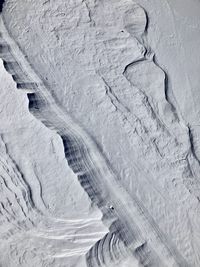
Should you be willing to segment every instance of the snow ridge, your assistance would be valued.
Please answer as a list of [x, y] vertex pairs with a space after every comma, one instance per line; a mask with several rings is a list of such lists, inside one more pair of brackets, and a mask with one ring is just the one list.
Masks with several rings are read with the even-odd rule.
[[[69, 165], [77, 177], [82, 186], [88, 194], [92, 202], [96, 204], [102, 212], [104, 221], [108, 224], [110, 232], [91, 249], [87, 254], [88, 262], [88, 266], [110, 266], [108, 262], [113, 258], [117, 261], [126, 255], [133, 254], [143, 266], [169, 266], [168, 263], [174, 266], [190, 266], [183, 257], [182, 257], [176, 248], [161, 231], [136, 196], [131, 197], [123, 188], [109, 165], [107, 160], [103, 158], [95, 142], [57, 105], [56, 101], [50, 94], [44, 83], [39, 78], [8, 33], [1, 16], [1, 37], [0, 41], [1, 47], [0, 55], [4, 61], [5, 68], [10, 73], [17, 84], [17, 88], [26, 90], [29, 101], [29, 108], [31, 113], [40, 120], [49, 128], [57, 132], [63, 140], [64, 152]], [[102, 251], [106, 250], [101, 248], [103, 245], [113, 248], [108, 250], [109, 255], [103, 256]], [[112, 250], [117, 255], [112, 256]]]

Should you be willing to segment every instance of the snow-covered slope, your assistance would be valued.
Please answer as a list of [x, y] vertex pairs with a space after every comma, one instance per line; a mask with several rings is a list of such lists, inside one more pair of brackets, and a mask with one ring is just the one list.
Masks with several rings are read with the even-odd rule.
[[[174, 78], [175, 74], [186, 73], [197, 77], [182, 65], [180, 69], [170, 66], [178, 64], [179, 55], [174, 59], [169, 47], [165, 50], [166, 39], [171, 42], [171, 35], [159, 36], [163, 28], [167, 33], [172, 22], [162, 26], [161, 19], [164, 4], [152, 1], [110, 0], [36, 1], [6, 0], [2, 12], [0, 30], [2, 90], [0, 96], [2, 100], [1, 117], [2, 124], [1, 131], [2, 184], [1, 209], [2, 224], [0, 230], [2, 241], [0, 248], [2, 266], [109, 266], [199, 266], [200, 258], [199, 206], [200, 192], [200, 167], [198, 155], [198, 134], [190, 125], [198, 125], [198, 106], [194, 103], [193, 115], [187, 117], [187, 109], [191, 104], [181, 106], [179, 102], [188, 94], [178, 91], [185, 82]], [[175, 1], [174, 5], [170, 7], [170, 16], [174, 13], [179, 1]], [[173, 31], [173, 39], [180, 41]], [[192, 90], [188, 87], [190, 94], [195, 98]], [[197, 71], [198, 63], [192, 67]], [[174, 70], [173, 76], [168, 75]]]

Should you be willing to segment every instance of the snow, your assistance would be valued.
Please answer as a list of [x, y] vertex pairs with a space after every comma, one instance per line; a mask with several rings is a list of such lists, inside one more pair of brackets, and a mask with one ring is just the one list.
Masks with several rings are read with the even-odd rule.
[[200, 21], [199, 16], [200, 3], [196, 1], [180, 0], [171, 1], [145, 0], [69, 0], [43, 1], [6, 0], [1, 14], [0, 29], [1, 60], [0, 71], [1, 88], [0, 95], [1, 102], [0, 111], [0, 145], [1, 149], [0, 160], [1, 170], [0, 223], [0, 266], [65, 266], [74, 267], [117, 266], [121, 267], [130, 266], [199, 266], [200, 262], [199, 204], [200, 194], [200, 146], [198, 72], [200, 67], [198, 58]]

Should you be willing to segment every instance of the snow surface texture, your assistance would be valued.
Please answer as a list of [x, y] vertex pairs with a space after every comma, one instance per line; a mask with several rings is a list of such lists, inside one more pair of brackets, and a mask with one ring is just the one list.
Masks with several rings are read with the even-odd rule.
[[[200, 4], [193, 1], [180, 0], [185, 4], [185, 11], [179, 0], [173, 1], [173, 5], [166, 1], [150, 0], [138, 0], [136, 4], [130, 0], [69, 0], [43, 1], [6, 0], [4, 5], [0, 20], [0, 77], [1, 83], [0, 130], [0, 221], [0, 266], [53, 266], [86, 267], [105, 266], [110, 267], [159, 266], [200, 266], [200, 216], [199, 212], [200, 188], [200, 165], [198, 115], [198, 60], [192, 60], [186, 66], [187, 56], [191, 59], [195, 51], [194, 47], [200, 39], [191, 44], [184, 41], [187, 23], [196, 35], [200, 27], [200, 21], [196, 19]], [[189, 14], [182, 24], [177, 12]], [[190, 49], [189, 55], [183, 55], [185, 47]], [[162, 21], [169, 14], [168, 20]], [[179, 51], [180, 44], [180, 55], [173, 51]]]

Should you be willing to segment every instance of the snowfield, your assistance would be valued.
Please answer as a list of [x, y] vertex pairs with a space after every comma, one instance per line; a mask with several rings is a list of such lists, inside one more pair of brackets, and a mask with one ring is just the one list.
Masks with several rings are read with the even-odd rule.
[[200, 65], [199, 51], [200, 34], [200, 3], [194, 0], [161, 1], [157, 0], [55, 0], [5, 0], [0, 18], [0, 78], [1, 84], [0, 101], [0, 266], [5, 267], [21, 266], [94, 267], [137, 267], [141, 266], [164, 267], [198, 267], [200, 263], [200, 169], [199, 75]]

